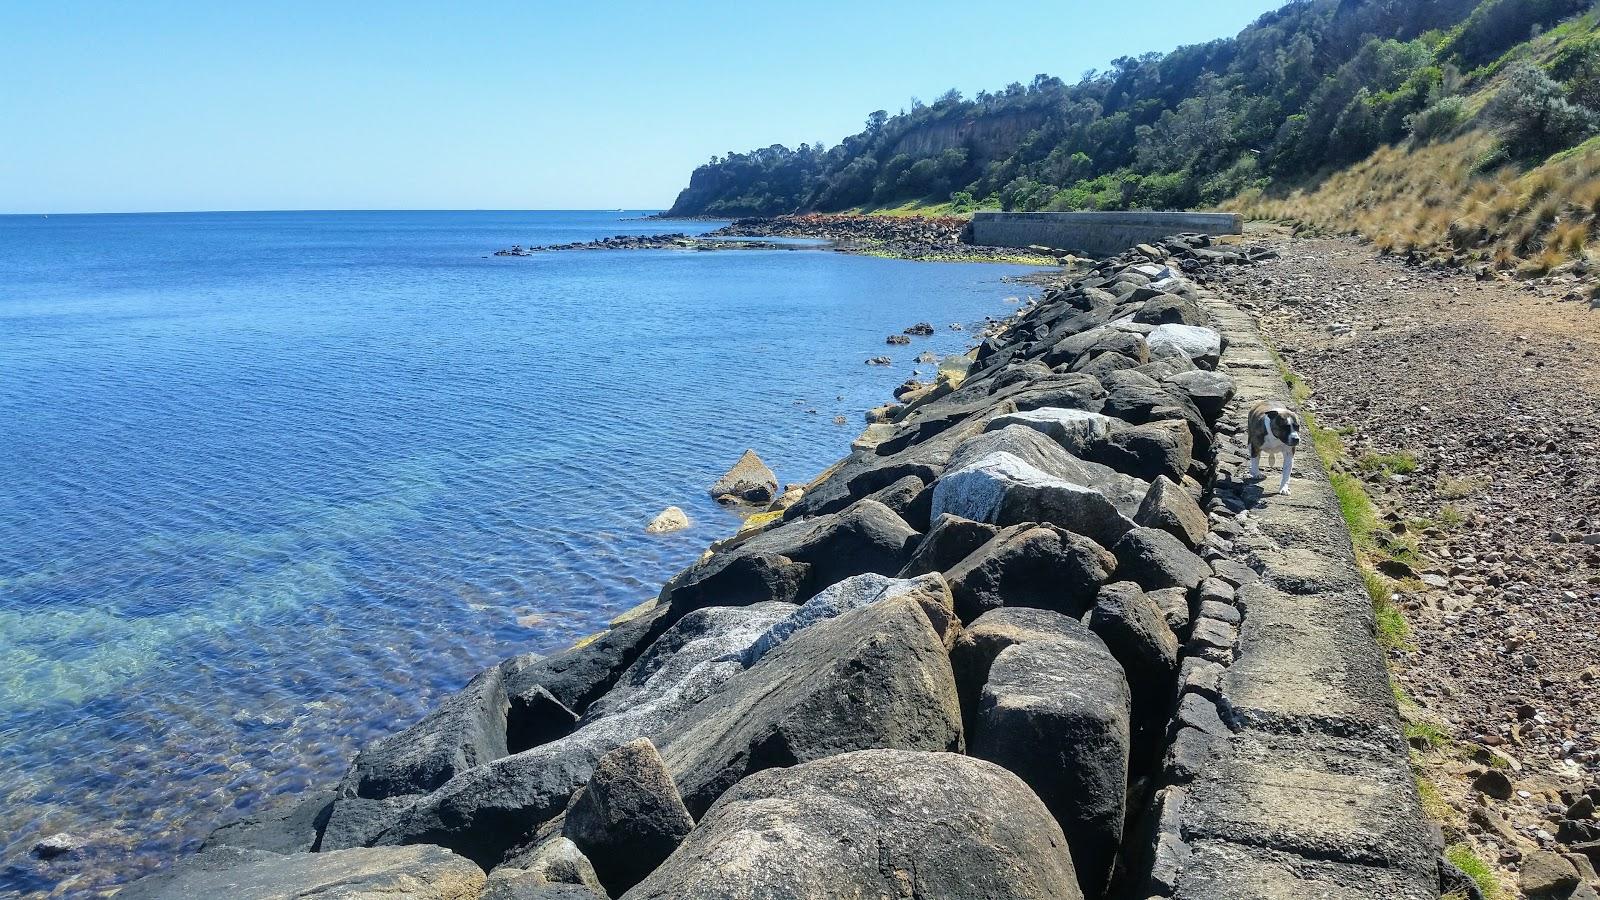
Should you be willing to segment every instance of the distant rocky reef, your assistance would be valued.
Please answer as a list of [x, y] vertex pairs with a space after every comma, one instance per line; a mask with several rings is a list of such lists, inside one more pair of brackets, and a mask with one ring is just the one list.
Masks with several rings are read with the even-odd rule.
[[[963, 241], [968, 220], [958, 217], [935, 217], [823, 214], [806, 214], [738, 219], [728, 225], [697, 237], [682, 233], [614, 236], [587, 242], [525, 247], [518, 245], [494, 252], [496, 256], [527, 256], [550, 251], [660, 249], [710, 251], [745, 249], [770, 250], [828, 250], [855, 254], [928, 261], [971, 261], [1053, 265], [1060, 259], [1048, 251], [972, 245]], [[758, 240], [765, 237], [801, 238], [828, 242], [822, 246]]]

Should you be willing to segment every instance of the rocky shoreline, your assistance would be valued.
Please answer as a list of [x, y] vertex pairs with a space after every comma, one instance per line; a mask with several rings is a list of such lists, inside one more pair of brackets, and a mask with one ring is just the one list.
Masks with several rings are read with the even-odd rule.
[[[526, 247], [519, 245], [496, 251], [494, 256], [530, 256], [542, 252], [584, 250], [653, 249], [716, 251], [743, 249], [828, 250], [845, 253], [925, 261], [1007, 262], [1034, 265], [1054, 265], [1061, 259], [1042, 248], [1037, 251], [973, 245], [962, 240], [968, 220], [958, 217], [885, 216], [836, 214], [799, 214], [768, 217], [743, 218], [698, 237], [680, 233], [656, 235], [624, 235], [586, 242]], [[802, 238], [829, 242], [822, 247], [758, 240], [765, 237]]]
[[[1284, 386], [1247, 322], [1206, 285], [1228, 267], [1250, 265], [1265, 253], [1214, 248], [1200, 235], [1133, 249], [1049, 290], [931, 384], [909, 386], [852, 445], [851, 454], [801, 490], [788, 490], [606, 631], [551, 657], [520, 656], [484, 671], [424, 720], [362, 750], [341, 783], [218, 829], [197, 855], [125, 889], [125, 897], [367, 895], [387, 892], [441, 898], [901, 896], [1011, 898], [1437, 897], [1441, 870], [1420, 818], [1393, 701], [1326, 480], [1313, 460], [1301, 467], [1292, 504], [1243, 479], [1243, 408]], [[749, 459], [719, 489], [740, 500], [777, 493]]]

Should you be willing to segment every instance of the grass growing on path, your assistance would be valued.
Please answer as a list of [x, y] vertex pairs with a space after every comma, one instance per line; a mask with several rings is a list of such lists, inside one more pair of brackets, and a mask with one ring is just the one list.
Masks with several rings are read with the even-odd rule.
[[1455, 843], [1446, 848], [1444, 856], [1455, 866], [1472, 879], [1487, 900], [1500, 900], [1505, 896], [1502, 888], [1491, 867], [1478, 856], [1471, 845], [1464, 843]]

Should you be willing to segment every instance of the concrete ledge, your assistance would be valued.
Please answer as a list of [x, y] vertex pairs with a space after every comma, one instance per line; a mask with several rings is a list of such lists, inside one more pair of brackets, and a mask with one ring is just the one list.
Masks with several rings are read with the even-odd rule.
[[1184, 865], [1184, 874], [1175, 896], [1180, 900], [1359, 900], [1431, 900], [1438, 897], [1435, 879], [1419, 877], [1413, 873], [1307, 859], [1300, 856], [1223, 842], [1198, 842]]
[[1234, 600], [1242, 617], [1230, 664], [1218, 674], [1210, 697], [1231, 732], [1175, 747], [1168, 775], [1181, 783], [1166, 790], [1150, 894], [1191, 900], [1262, 900], [1438, 897], [1437, 847], [1421, 810], [1383, 654], [1376, 640], [1374, 617], [1326, 470], [1308, 445], [1299, 454], [1289, 497], [1265, 492], [1276, 488], [1276, 470], [1262, 482], [1249, 481], [1244, 422], [1249, 407], [1263, 398], [1290, 402], [1283, 379], [1248, 315], [1214, 294], [1203, 293], [1200, 302], [1229, 341], [1219, 369], [1234, 376], [1238, 394], [1219, 422], [1213, 512], [1232, 539], [1212, 565], [1219, 571], [1246, 572], [1254, 579], [1239, 586]]
[[1103, 255], [1118, 253], [1135, 244], [1158, 241], [1178, 233], [1194, 233], [1210, 235], [1238, 234], [1242, 232], [1242, 218], [1239, 214], [1145, 211], [1118, 211], [1114, 212], [981, 212], [974, 214], [971, 224], [971, 242], [978, 245], [1012, 247], [1040, 246]]

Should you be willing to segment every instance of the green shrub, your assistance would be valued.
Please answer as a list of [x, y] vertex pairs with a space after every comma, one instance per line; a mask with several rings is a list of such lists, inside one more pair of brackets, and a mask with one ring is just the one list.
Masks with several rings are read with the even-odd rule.
[[1504, 129], [1507, 149], [1522, 156], [1539, 159], [1579, 142], [1595, 130], [1597, 122], [1595, 112], [1569, 101], [1562, 86], [1534, 64], [1524, 62], [1513, 66], [1500, 90], [1484, 108], [1482, 115], [1489, 122]]
[[1465, 98], [1453, 96], [1443, 98], [1432, 105], [1406, 118], [1406, 127], [1416, 143], [1428, 143], [1452, 136], [1469, 119]]

